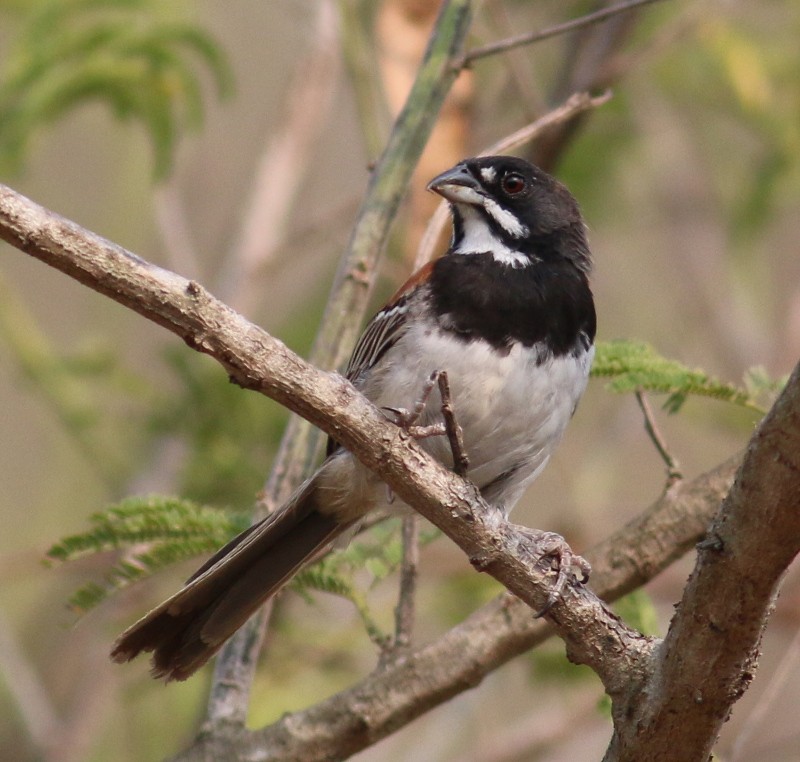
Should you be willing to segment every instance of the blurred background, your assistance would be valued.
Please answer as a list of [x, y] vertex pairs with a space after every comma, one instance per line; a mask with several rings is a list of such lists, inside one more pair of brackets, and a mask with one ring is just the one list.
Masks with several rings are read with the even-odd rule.
[[[376, 158], [407, 91], [439, 5], [431, 0], [295, 0], [60, 2], [0, 1], [0, 179], [39, 203], [157, 263], [196, 279], [302, 354], [309, 352], [329, 288]], [[418, 240], [437, 201], [422, 189], [431, 176], [530, 122], [576, 90], [613, 88], [611, 102], [534, 144], [515, 149], [564, 180], [583, 206], [595, 258], [594, 283], [601, 339], [647, 340], [662, 354], [739, 385], [752, 367], [769, 379], [787, 375], [800, 356], [800, 4], [673, 0], [580, 32], [477, 61], [457, 83], [397, 221], [373, 296], [376, 304], [410, 271]], [[79, 620], [66, 601], [79, 586], [104, 579], [115, 555], [107, 552], [49, 568], [42, 561], [53, 542], [86, 529], [91, 515], [131, 494], [175, 494], [243, 514], [263, 487], [288, 414], [275, 403], [232, 386], [219, 366], [184, 347], [176, 337], [4, 244], [0, 246], [0, 750], [13, 760], [150, 760], [174, 754], [189, 743], [203, 714], [211, 671], [166, 688], [148, 678], [146, 661], [114, 667], [106, 656], [115, 635], [173, 590], [197, 565], [187, 561], [115, 595]], [[355, 758], [359, 760], [599, 760], [611, 734], [598, 679], [563, 662], [561, 644], [551, 642], [535, 654], [519, 657], [470, 690]], [[560, 450], [514, 514], [517, 522], [561, 532], [580, 552], [649, 506], [664, 488], [666, 469], [646, 435], [635, 398], [611, 394], [594, 379]], [[282, 595], [253, 690], [250, 726], [260, 726], [350, 685], [372, 669], [378, 656], [350, 602], [329, 595]], [[766, 638], [758, 676], [727, 724], [718, 750], [721, 760], [795, 760], [798, 746], [798, 574], [791, 570]], [[723, 403], [691, 398], [677, 415], [667, 415], [653, 396], [658, 424], [687, 477], [698, 475], [745, 447], [758, 415]], [[454, 545], [440, 538], [423, 548], [416, 642], [434, 639], [500, 590], [498, 584], [475, 573]], [[593, 2], [485, 0], [477, 11], [470, 46], [549, 26], [594, 10]], [[647, 586], [662, 634], [693, 561], [687, 557]], [[390, 629], [397, 579], [364, 582], [375, 621]], [[143, 74], [138, 52], [164, 38], [173, 40], [156, 75]], [[132, 33], [127, 46], [102, 45], [121, 24]], [[95, 43], [74, 43], [99, 28]]]

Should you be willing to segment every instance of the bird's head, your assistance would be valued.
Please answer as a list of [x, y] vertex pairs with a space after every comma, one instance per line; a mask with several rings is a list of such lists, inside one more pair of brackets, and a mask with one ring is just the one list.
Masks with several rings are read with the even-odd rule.
[[555, 258], [565, 258], [582, 271], [588, 272], [591, 262], [583, 220], [577, 202], [565, 187], [554, 178], [525, 160], [509, 156], [489, 156], [465, 160], [434, 178], [427, 187], [451, 203], [454, 227], [450, 253], [463, 254], [491, 252], [496, 260], [513, 267], [521, 267]]

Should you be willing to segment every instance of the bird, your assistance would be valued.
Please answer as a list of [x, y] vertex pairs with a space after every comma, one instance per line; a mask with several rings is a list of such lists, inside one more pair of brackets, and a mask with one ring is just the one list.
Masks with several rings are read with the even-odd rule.
[[[509, 155], [468, 158], [434, 178], [426, 187], [449, 202], [453, 230], [447, 253], [420, 268], [370, 320], [355, 347], [345, 373], [347, 379], [389, 417], [415, 411], [419, 426], [432, 426], [440, 415], [441, 394], [429, 381], [446, 371], [455, 415], [462, 430], [467, 474], [490, 507], [506, 515], [546, 466], [585, 390], [594, 354], [596, 315], [590, 280], [592, 260], [584, 221], [577, 201], [561, 182], [523, 159]], [[326, 459], [283, 506], [230, 541], [191, 576], [185, 586], [121, 634], [110, 652], [114, 662], [128, 662], [142, 652], [152, 652], [152, 676], [168, 680], [186, 680], [212, 657], [232, 634], [299, 570], [360, 523], [370, 511], [386, 507], [392, 498], [387, 487], [349, 452], [330, 439]], [[455, 462], [447, 436], [433, 436], [420, 440], [420, 446], [450, 469]], [[423, 388], [428, 400], [419, 403]]]

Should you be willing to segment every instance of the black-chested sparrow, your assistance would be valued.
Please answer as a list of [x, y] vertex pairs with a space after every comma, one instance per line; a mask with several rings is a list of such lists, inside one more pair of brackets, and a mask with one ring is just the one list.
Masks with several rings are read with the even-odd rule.
[[[529, 163], [514, 157], [498, 156], [468, 159], [435, 178], [428, 187], [451, 202], [453, 234], [448, 254], [420, 269], [370, 321], [354, 351], [345, 375], [379, 408], [412, 410], [426, 382], [437, 371], [446, 370], [469, 464], [468, 476], [478, 487], [487, 502], [507, 513], [548, 462], [585, 388], [594, 353], [595, 311], [588, 278], [592, 261], [577, 202], [562, 184]], [[387, 505], [387, 488], [349, 453], [334, 444], [322, 465], [282, 508], [241, 534], [206, 563], [182, 589], [122, 634], [111, 651], [114, 661], [127, 662], [142, 651], [153, 651], [153, 675], [183, 680], [201, 667], [262, 603], [277, 592], [296, 571], [371, 510]], [[450, 467], [454, 459], [446, 436], [422, 439], [421, 446]], [[417, 423], [432, 424], [439, 414], [435, 389]]]

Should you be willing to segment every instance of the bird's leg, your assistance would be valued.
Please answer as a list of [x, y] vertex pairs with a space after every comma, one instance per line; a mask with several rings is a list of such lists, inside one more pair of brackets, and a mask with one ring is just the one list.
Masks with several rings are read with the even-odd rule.
[[439, 378], [444, 371], [435, 370], [425, 382], [419, 397], [411, 410], [404, 408], [385, 407], [381, 409], [393, 414], [393, 422], [398, 426], [404, 429], [417, 439], [446, 434], [443, 424], [435, 424], [431, 426], [415, 426], [424, 411], [432, 392], [436, 385]]
[[[462, 430], [457, 421], [453, 407], [447, 371], [437, 370], [432, 373], [423, 386], [420, 396], [412, 409], [385, 407], [383, 409], [393, 414], [395, 423], [416, 439], [447, 435], [452, 452], [455, 472], [461, 476], [466, 476], [469, 463], [464, 447]], [[431, 393], [438, 383], [442, 405], [441, 410], [443, 422], [424, 426], [416, 426], [417, 422], [427, 406]]]
[[[391, 414], [392, 421], [399, 427], [403, 429], [416, 439], [421, 439], [433, 436], [440, 436], [446, 433], [445, 425], [441, 423], [427, 426], [419, 426], [415, 425], [424, 411], [431, 394], [436, 384], [441, 372], [437, 370], [433, 372], [424, 384], [420, 396], [412, 409], [400, 408], [385, 406], [380, 409]], [[394, 500], [394, 493], [387, 484], [387, 501], [391, 504]]]
[[452, 452], [455, 473], [462, 477], [466, 477], [469, 465], [469, 460], [464, 448], [463, 431], [456, 418], [452, 403], [448, 377], [446, 371], [441, 371], [438, 376], [438, 382], [442, 404], [442, 415], [446, 432]]
[[[443, 370], [437, 370], [432, 373], [423, 386], [420, 396], [412, 409], [387, 407], [381, 408], [392, 414], [394, 423], [404, 429], [415, 439], [422, 439], [434, 436], [447, 436], [452, 453], [455, 473], [463, 477], [467, 475], [469, 460], [464, 448], [462, 427], [458, 424], [454, 410], [447, 372]], [[438, 384], [440, 390], [442, 422], [424, 426], [417, 426], [416, 423], [424, 411], [433, 390]], [[393, 493], [389, 491], [389, 502], [393, 502]]]

